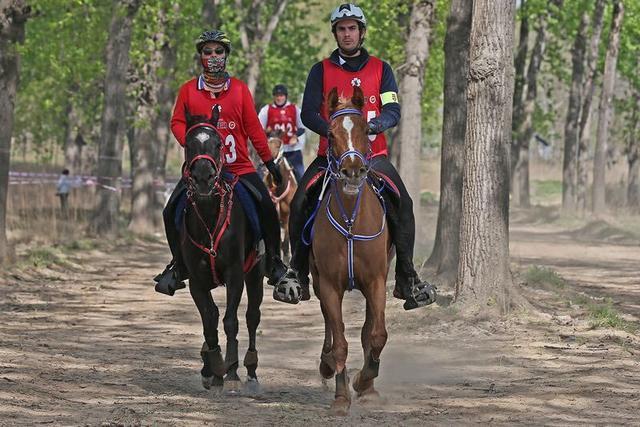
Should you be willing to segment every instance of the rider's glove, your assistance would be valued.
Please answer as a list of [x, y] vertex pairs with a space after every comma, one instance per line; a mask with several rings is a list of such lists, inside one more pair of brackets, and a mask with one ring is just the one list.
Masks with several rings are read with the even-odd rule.
[[376, 118], [372, 118], [368, 123], [368, 133], [371, 134], [378, 134], [382, 132], [382, 124], [377, 121]]
[[272, 176], [276, 185], [281, 185], [283, 181], [282, 175], [281, 175], [280, 171], [276, 165], [273, 160], [270, 160], [265, 163], [265, 165], [269, 172]]

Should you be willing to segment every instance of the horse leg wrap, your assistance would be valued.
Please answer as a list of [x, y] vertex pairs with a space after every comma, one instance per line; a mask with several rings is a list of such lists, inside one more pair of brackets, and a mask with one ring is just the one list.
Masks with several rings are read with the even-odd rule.
[[377, 377], [379, 374], [379, 368], [380, 360], [375, 360], [371, 354], [369, 354], [365, 365], [360, 374], [362, 379], [363, 380], [367, 381]]
[[203, 373], [203, 376], [211, 376], [205, 373], [211, 372], [218, 377], [222, 377], [225, 373], [225, 364], [222, 356], [220, 347], [218, 346], [210, 351], [208, 345], [204, 342], [201, 351], [201, 357], [203, 361], [204, 365], [202, 373]]
[[330, 351], [326, 353], [325, 352], [321, 352], [321, 361], [323, 362], [334, 370], [335, 372], [336, 368], [336, 364], [332, 351]]
[[247, 350], [246, 355], [245, 353], [244, 361], [243, 363], [245, 367], [254, 366], [258, 365], [258, 354], [257, 350], [251, 351], [253, 350]]
[[238, 361], [238, 344], [237, 340], [231, 340], [233, 341], [228, 341], [226, 350], [225, 363], [226, 371], [228, 371], [231, 366], [236, 365], [237, 367]]
[[336, 375], [335, 379], [336, 383], [336, 389], [335, 396], [336, 398], [343, 397], [350, 401], [350, 393], [348, 385], [349, 385], [349, 379], [347, 375], [346, 365], [342, 372]]

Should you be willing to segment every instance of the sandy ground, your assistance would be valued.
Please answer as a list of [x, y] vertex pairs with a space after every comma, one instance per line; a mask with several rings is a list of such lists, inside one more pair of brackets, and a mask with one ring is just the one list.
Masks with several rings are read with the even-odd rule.
[[[258, 372], [263, 391], [256, 396], [220, 394], [202, 389], [199, 375], [202, 334], [199, 316], [186, 289], [172, 298], [154, 292], [150, 279], [164, 264], [168, 253], [162, 242], [131, 242], [68, 253], [65, 266], [55, 265], [45, 268], [22, 267], [3, 272], [0, 283], [0, 425], [302, 425], [547, 424], [640, 424], [640, 338], [632, 333], [608, 328], [593, 328], [581, 305], [570, 299], [578, 293], [599, 301], [610, 296], [614, 306], [631, 322], [640, 321], [640, 249], [638, 242], [616, 239], [590, 239], [583, 233], [568, 232], [549, 226], [525, 222], [512, 224], [512, 250], [514, 271], [536, 264], [551, 266], [570, 282], [562, 292], [520, 284], [523, 293], [542, 311], [542, 315], [514, 315], [497, 322], [459, 320], [453, 307], [440, 306], [404, 313], [399, 302], [388, 296], [387, 318], [390, 339], [382, 355], [381, 372], [377, 385], [384, 399], [368, 405], [355, 399], [348, 417], [334, 417], [327, 411], [333, 395], [333, 381], [323, 386], [317, 371], [323, 328], [317, 298], [294, 307], [274, 302], [266, 285], [258, 345], [260, 361]], [[358, 334], [364, 316], [362, 295], [354, 291], [345, 298], [345, 319], [350, 347], [348, 367], [352, 376], [363, 363]], [[246, 330], [241, 317], [240, 358], [246, 349]], [[214, 299], [224, 306], [224, 290], [214, 290]]]

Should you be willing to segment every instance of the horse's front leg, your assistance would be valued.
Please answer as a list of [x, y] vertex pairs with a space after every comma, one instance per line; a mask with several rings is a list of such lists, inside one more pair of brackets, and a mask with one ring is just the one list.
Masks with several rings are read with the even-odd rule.
[[260, 306], [263, 299], [263, 277], [260, 264], [258, 264], [245, 276], [248, 304], [247, 302], [246, 320], [249, 338], [249, 346], [245, 355], [244, 364], [247, 370], [247, 379], [246, 388], [251, 394], [259, 393], [260, 388], [256, 372], [258, 364], [258, 354], [256, 344], [256, 336], [257, 330], [261, 317]]
[[202, 321], [205, 341], [201, 350], [201, 355], [203, 362], [203, 367], [201, 371], [202, 381], [203, 386], [209, 390], [211, 386], [218, 387], [223, 387], [223, 377], [225, 370], [218, 339], [218, 332], [217, 327], [219, 316], [219, 311], [213, 300], [210, 291], [192, 279], [189, 287], [192, 298], [200, 314]]
[[381, 278], [362, 290], [366, 300], [366, 319], [361, 332], [361, 338], [364, 355], [364, 363], [363, 367], [354, 378], [353, 385], [354, 390], [358, 393], [358, 397], [376, 398], [378, 394], [374, 387], [374, 380], [378, 375], [379, 371], [380, 355], [387, 340], [387, 333], [385, 323], [385, 317], [386, 291], [384, 278]]
[[326, 315], [332, 335], [333, 341], [331, 350], [336, 374], [336, 384], [335, 399], [331, 406], [333, 413], [337, 415], [347, 415], [351, 402], [349, 387], [349, 379], [347, 375], [346, 362], [348, 351], [348, 345], [344, 333], [344, 325], [342, 315], [342, 302], [344, 291], [339, 285], [340, 281], [330, 281], [320, 276], [319, 288], [321, 289], [320, 298], [325, 310]]
[[237, 336], [239, 328], [238, 321], [238, 308], [242, 297], [244, 286], [244, 275], [241, 264], [237, 263], [233, 268], [228, 269], [229, 273], [225, 275], [225, 279], [227, 294], [227, 304], [223, 320], [224, 328], [227, 338], [227, 343], [225, 361], [226, 372], [225, 381], [225, 391], [234, 392], [238, 391], [241, 386], [240, 378], [237, 373], [238, 365], [238, 345]]

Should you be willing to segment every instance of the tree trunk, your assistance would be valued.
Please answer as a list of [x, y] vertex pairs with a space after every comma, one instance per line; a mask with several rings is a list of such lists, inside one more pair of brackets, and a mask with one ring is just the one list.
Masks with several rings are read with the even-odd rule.
[[80, 161], [82, 146], [81, 144], [82, 138], [78, 129], [78, 117], [77, 110], [73, 104], [73, 100], [69, 99], [66, 113], [67, 121], [65, 132], [64, 151], [64, 166], [70, 170], [71, 174], [80, 174]]
[[[260, 74], [260, 70], [266, 49], [270, 42], [274, 31], [285, 8], [289, 0], [275, 0], [271, 14], [265, 25], [262, 19], [267, 6], [262, 2], [254, 1], [251, 7], [241, 19], [239, 27], [241, 43], [244, 51], [248, 57], [248, 66], [245, 72], [245, 79], [250, 92], [254, 94]], [[242, 5], [242, 0], [236, 0], [236, 5], [239, 11], [243, 11], [247, 9]]]
[[[222, 0], [204, 0], [203, 5], [202, 12], [202, 16], [205, 27], [212, 30], [215, 29], [219, 29], [220, 23], [218, 12], [218, 7]], [[177, 8], [178, 3], [174, 4]]]
[[491, 306], [499, 312], [508, 312], [517, 297], [509, 266], [509, 194], [511, 126], [514, 81], [513, 68], [513, 25], [515, 4], [514, 0], [494, 0], [489, 2], [476, 1], [473, 5], [470, 45], [469, 77], [467, 91], [467, 117], [460, 242], [460, 255], [456, 285], [455, 300], [466, 311], [473, 313], [485, 312]]
[[140, 0], [114, 0], [114, 12], [110, 23], [109, 36], [106, 49], [106, 71], [104, 87], [104, 107], [102, 117], [97, 173], [98, 177], [98, 201], [92, 223], [92, 229], [98, 233], [116, 233], [120, 201], [120, 186], [122, 167], [122, 142], [126, 126], [126, 105], [127, 71], [129, 63], [129, 50], [131, 41], [133, 18], [140, 4]]
[[[139, 79], [137, 110], [135, 114], [138, 125], [130, 139], [132, 166], [132, 195], [131, 218], [128, 229], [137, 234], [148, 234], [154, 231], [156, 226], [160, 222], [158, 204], [156, 203], [155, 180], [154, 173], [159, 169], [155, 163], [163, 161], [162, 170], [166, 159], [166, 147], [168, 143], [167, 135], [160, 134], [152, 125], [159, 115], [158, 104], [164, 110], [161, 114], [166, 121], [162, 128], [162, 132], [167, 132], [170, 112], [167, 112], [166, 98], [159, 104], [159, 97], [161, 90], [167, 90], [170, 83], [168, 78], [172, 75], [173, 66], [175, 62], [175, 47], [170, 47], [169, 35], [175, 26], [175, 17], [179, 15], [178, 5], [174, 4], [171, 11], [161, 7], [158, 11], [157, 24], [151, 23], [157, 29], [149, 29], [149, 33], [155, 31], [152, 40], [154, 48], [147, 64], [142, 69], [142, 74]], [[166, 75], [161, 84], [159, 70], [164, 70]], [[159, 156], [160, 151], [164, 151], [164, 156]], [[164, 144], [164, 149], [159, 149]]]
[[[633, 213], [640, 213], [640, 91], [636, 90], [632, 116], [632, 128], [629, 137], [629, 143], [627, 152], [628, 160], [627, 205]], [[638, 60], [638, 65], [640, 65], [640, 60]]]
[[434, 248], [424, 266], [442, 278], [438, 282], [449, 282], [454, 280], [459, 261], [460, 221], [462, 206], [462, 179], [464, 160], [464, 148], [467, 114], [467, 102], [466, 97], [472, 3], [467, 0], [452, 0], [450, 8], [444, 45], [445, 64], [444, 77], [444, 101], [441, 158], [441, 175], [439, 208]]
[[578, 126], [580, 118], [580, 111], [582, 103], [582, 93], [584, 74], [584, 60], [586, 41], [586, 34], [588, 29], [589, 19], [587, 12], [583, 12], [572, 50], [572, 83], [569, 96], [569, 105], [565, 124], [564, 135], [563, 177], [562, 188], [562, 207], [564, 211], [571, 213], [575, 212], [576, 204], [576, 185], [577, 181], [576, 168], [577, 158]]
[[20, 57], [16, 45], [24, 41], [24, 32], [25, 22], [29, 18], [31, 10], [26, 1], [20, 0], [0, 0], [0, 91], [3, 95], [0, 104], [0, 265], [13, 258], [13, 251], [9, 247], [6, 232], [7, 205], [9, 178], [11, 144], [14, 122], [14, 111], [19, 74]]
[[[514, 194], [517, 203], [522, 207], [530, 207], [529, 159], [530, 142], [534, 132], [533, 127], [533, 117], [536, 105], [537, 91], [537, 78], [545, 52], [546, 46], [546, 37], [547, 25], [549, 14], [547, 13], [541, 15], [538, 19], [538, 27], [536, 33], [536, 37], [529, 64], [527, 71], [527, 89], [525, 98], [522, 104], [521, 111], [522, 116], [515, 131], [515, 138], [518, 142], [512, 146], [512, 150], [516, 149], [519, 152], [514, 156], [512, 152], [512, 167], [515, 167], [516, 171], [512, 173], [512, 177], [517, 177], [511, 182], [518, 187]], [[556, 0], [552, 0], [549, 3], [549, 7]], [[514, 158], [516, 161], [515, 165], [513, 162]]]
[[512, 130], [513, 138], [511, 144], [510, 190], [515, 201], [519, 200], [519, 187], [515, 179], [516, 167], [519, 159], [520, 151], [520, 145], [523, 139], [518, 136], [524, 120], [524, 98], [526, 61], [528, 49], [528, 40], [529, 28], [527, 12], [527, 1], [523, 0], [521, 4], [521, 16], [519, 37], [517, 53], [514, 64], [515, 70], [515, 76], [513, 105]]
[[576, 172], [577, 176], [576, 195], [577, 211], [580, 215], [584, 215], [586, 208], [587, 185], [588, 181], [587, 174], [587, 167], [591, 134], [590, 118], [592, 100], [595, 89], [595, 81], [598, 73], [597, 66], [598, 53], [600, 42], [603, 23], [604, 8], [605, 4], [604, 0], [597, 0], [594, 12], [593, 25], [593, 30], [590, 41], [590, 48], [586, 60], [585, 67], [587, 71], [585, 80], [582, 91], [583, 97], [583, 104], [581, 110], [577, 155]]
[[598, 125], [594, 161], [593, 178], [592, 211], [596, 213], [602, 212], [605, 208], [605, 188], [606, 154], [608, 134], [608, 129], [611, 117], [611, 105], [614, 91], [616, 68], [618, 54], [620, 41], [620, 33], [624, 12], [623, 1], [617, 0], [614, 5], [611, 28], [606, 56], [598, 118]]
[[420, 158], [422, 135], [422, 96], [424, 85], [424, 75], [429, 53], [429, 47], [428, 42], [435, 5], [433, 0], [418, 0], [413, 4], [410, 17], [408, 37], [405, 50], [406, 62], [397, 69], [400, 76], [399, 97], [401, 101], [401, 112], [402, 120], [400, 124], [397, 139], [400, 151], [400, 167], [399, 172], [403, 179], [408, 192], [414, 201], [414, 209], [419, 211], [420, 205]]

